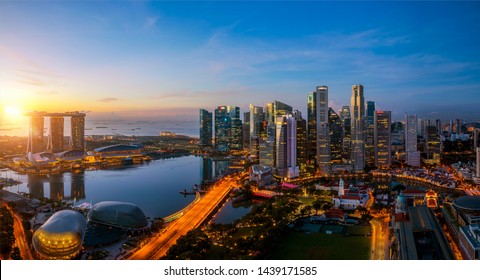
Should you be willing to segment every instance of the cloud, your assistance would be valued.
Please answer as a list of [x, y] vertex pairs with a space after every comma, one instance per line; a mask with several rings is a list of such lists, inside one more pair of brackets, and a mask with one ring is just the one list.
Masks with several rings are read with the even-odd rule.
[[99, 99], [96, 101], [107, 103], [118, 101], [118, 99], [117, 98], [107, 97], [108, 98]]
[[49, 90], [44, 90], [46, 91], [36, 91], [35, 94], [43, 96], [47, 96], [58, 95], [58, 92]]
[[21, 80], [17, 80], [17, 82], [24, 84], [36, 86], [40, 87], [44, 87], [45, 85], [45, 83], [44, 82], [37, 79], [29, 78], [25, 78]]
[[144, 28], [149, 29], [155, 27], [157, 22], [159, 18], [158, 16], [156, 17], [147, 17], [147, 19], [146, 19], [144, 24]]

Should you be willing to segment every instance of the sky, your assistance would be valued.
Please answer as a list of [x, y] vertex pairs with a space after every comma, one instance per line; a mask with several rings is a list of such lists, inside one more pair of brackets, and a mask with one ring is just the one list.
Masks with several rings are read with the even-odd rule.
[[480, 2], [339, 2], [212, 1], [208, 2], [142, 1], [23, 1], [1, 0], [0, 5], [0, 105], [4, 122], [16, 112], [39, 111], [59, 112], [70, 111], [85, 111], [89, 119], [164, 119], [197, 120], [199, 107], [211, 111], [219, 105], [238, 105], [244, 113], [250, 103], [260, 106], [277, 99], [305, 113], [308, 93], [320, 84], [329, 86], [329, 104], [336, 111], [344, 105], [350, 105], [351, 85], [364, 84], [365, 101], [375, 101], [377, 110], [392, 110], [393, 120], [401, 120], [406, 112], [425, 118], [448, 120], [460, 117], [467, 121], [480, 121]]

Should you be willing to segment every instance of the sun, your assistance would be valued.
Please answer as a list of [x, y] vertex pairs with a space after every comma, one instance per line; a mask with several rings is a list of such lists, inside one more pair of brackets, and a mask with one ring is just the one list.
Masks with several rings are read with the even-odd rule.
[[9, 118], [10, 119], [18, 119], [21, 117], [22, 113], [21, 109], [19, 107], [9, 106], [4, 108], [4, 113], [5, 117]]

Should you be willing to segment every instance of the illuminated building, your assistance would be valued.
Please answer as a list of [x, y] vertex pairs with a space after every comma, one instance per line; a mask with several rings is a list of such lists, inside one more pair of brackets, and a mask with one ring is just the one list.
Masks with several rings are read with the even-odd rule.
[[275, 151], [274, 147], [275, 143], [273, 140], [262, 140], [259, 145], [259, 163], [260, 165], [274, 167], [275, 165], [275, 156], [274, 158]]
[[297, 164], [300, 168], [300, 172], [302, 173], [306, 172], [307, 162], [307, 135], [306, 124], [307, 126], [306, 120], [302, 118], [301, 113], [300, 111], [294, 111], [294, 116], [296, 120], [296, 130], [297, 152]]
[[330, 145], [328, 123], [328, 86], [317, 86], [315, 92], [311, 92], [308, 96], [307, 108], [308, 114], [308, 129], [307, 133], [309, 141], [308, 142], [309, 147], [308, 150], [310, 166], [313, 167], [318, 167], [319, 172], [322, 174], [328, 174], [330, 170]]
[[342, 161], [345, 163], [349, 163], [351, 160], [351, 119], [350, 110], [349, 106], [343, 106], [341, 110], [340, 109], [340, 114], [339, 116], [342, 122], [342, 136], [343, 140], [342, 147]]
[[375, 111], [374, 116], [374, 152], [375, 166], [378, 167], [386, 168], [390, 167], [391, 163], [391, 111]]
[[299, 173], [299, 169], [296, 162], [297, 158], [296, 126], [296, 122], [295, 118], [291, 115], [287, 115], [283, 116], [276, 116], [276, 153], [275, 167], [279, 176], [291, 178], [298, 177]]
[[75, 257], [80, 253], [86, 228], [86, 219], [81, 213], [71, 210], [62, 210], [53, 214], [47, 221], [47, 222], [34, 232], [32, 240], [32, 244], [36, 252], [41, 259], [70, 259]]
[[50, 119], [50, 129], [48, 141], [47, 150], [53, 153], [58, 153], [64, 151], [64, 117], [62, 116], [51, 116]]
[[207, 110], [201, 109], [200, 110], [200, 143], [199, 143], [201, 147], [211, 147], [212, 145], [212, 112], [208, 112]]
[[285, 115], [292, 114], [292, 106], [286, 104], [275, 100], [273, 103], [273, 117], [281, 116]]
[[243, 148], [245, 149], [249, 149], [250, 147], [250, 112], [244, 112], [244, 121], [242, 126], [243, 128]]
[[414, 166], [420, 166], [420, 154], [417, 147], [417, 119], [416, 115], [411, 115], [405, 114], [405, 145], [406, 161], [407, 165]]
[[76, 114], [71, 116], [71, 133], [70, 144], [71, 148], [78, 149], [85, 149], [85, 114]]
[[473, 142], [474, 152], [476, 148], [479, 147], [480, 141], [480, 128], [476, 128], [474, 129], [473, 138]]
[[477, 147], [476, 150], [476, 175], [478, 181], [480, 178], [480, 147]]
[[352, 87], [351, 106], [350, 106], [352, 117], [351, 121], [352, 125], [351, 124], [352, 142], [351, 140], [352, 150], [351, 157], [355, 172], [363, 172], [365, 165], [365, 112], [364, 91], [363, 85], [353, 85]]
[[251, 104], [250, 103], [249, 125], [249, 129], [250, 141], [249, 146], [253, 154], [257, 156], [258, 158], [259, 148], [258, 150], [259, 141], [260, 127], [262, 123], [264, 120], [264, 116], [263, 107], [255, 106]]
[[438, 134], [436, 126], [426, 126], [426, 143], [427, 159], [426, 163], [433, 164], [440, 164], [440, 144], [441, 146], [440, 138], [439, 134]]
[[367, 112], [366, 121], [366, 132], [365, 153], [365, 157], [366, 165], [370, 166], [374, 166], [375, 164], [374, 138], [374, 122], [375, 106], [375, 102], [371, 101], [367, 101], [366, 108]]
[[41, 152], [45, 149], [43, 140], [44, 136], [44, 116], [40, 114], [32, 114], [31, 116], [30, 114], [30, 119], [29, 136], [27, 146], [27, 153], [33, 153], [33, 154]]
[[337, 164], [342, 163], [342, 157], [343, 135], [343, 129], [342, 122], [339, 117], [332, 108], [329, 108], [329, 127], [330, 149], [330, 164]]
[[232, 150], [242, 150], [242, 123], [240, 119], [240, 108], [233, 106], [219, 106], [215, 111], [215, 149], [219, 152], [228, 152]]

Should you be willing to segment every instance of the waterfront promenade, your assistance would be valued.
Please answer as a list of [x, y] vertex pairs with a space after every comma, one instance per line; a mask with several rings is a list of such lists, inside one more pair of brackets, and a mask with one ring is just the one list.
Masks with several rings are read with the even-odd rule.
[[178, 239], [189, 231], [200, 226], [225, 199], [228, 195], [232, 188], [237, 186], [238, 178], [239, 175], [231, 175], [234, 177], [226, 177], [215, 184], [204, 196], [179, 218], [171, 223], [162, 234], [154, 237], [142, 247], [128, 257], [128, 259], [141, 260], [158, 259], [164, 256], [170, 247], [176, 243]]

